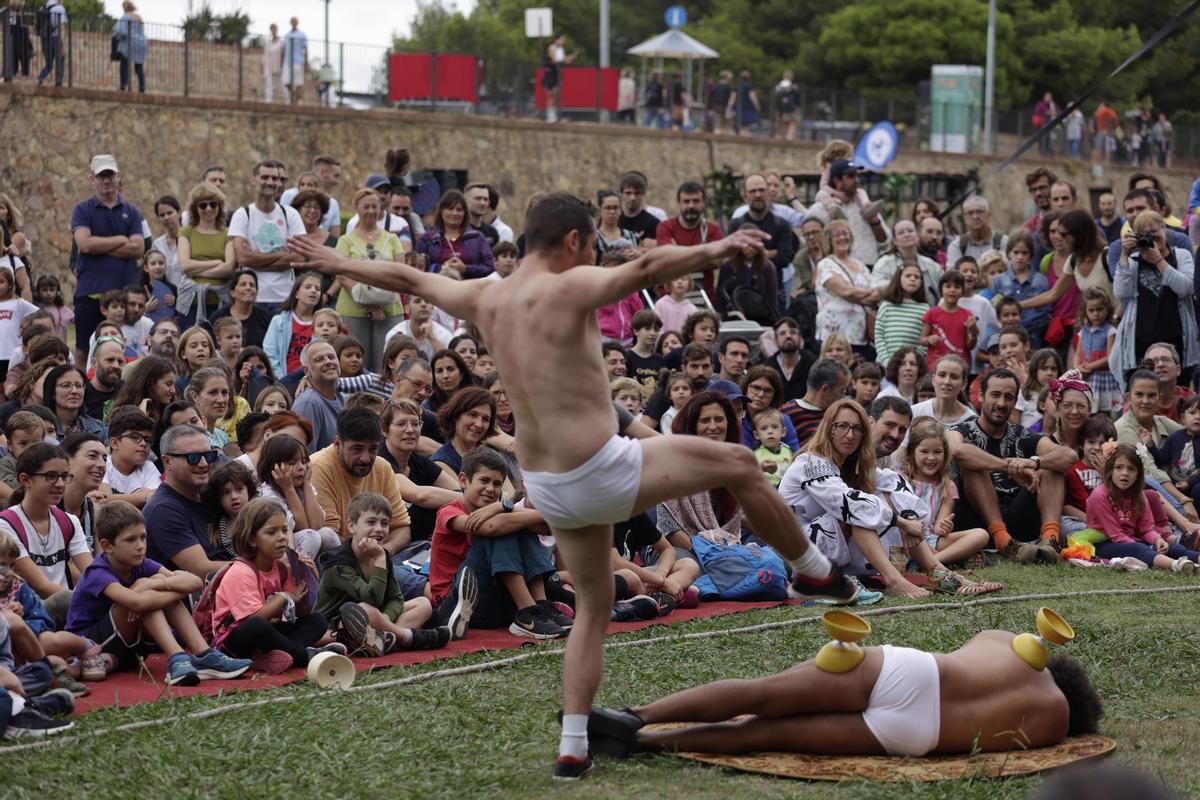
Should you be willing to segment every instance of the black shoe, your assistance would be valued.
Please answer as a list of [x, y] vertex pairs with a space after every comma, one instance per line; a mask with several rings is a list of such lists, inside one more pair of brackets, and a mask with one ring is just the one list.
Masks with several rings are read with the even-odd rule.
[[661, 591], [655, 591], [648, 594], [657, 604], [658, 608], [657, 612], [657, 616], [665, 616], [671, 613], [677, 606], [675, 599], [671, 596]]
[[66, 720], [59, 720], [53, 719], [32, 708], [27, 708], [20, 713], [11, 717], [3, 732], [3, 738], [28, 738], [54, 735], [73, 728], [73, 722]]
[[554, 771], [554, 780], [579, 780], [594, 769], [594, 762], [590, 755], [580, 758], [568, 756], [559, 756], [556, 761]]
[[344, 656], [348, 655], [349, 650], [344, 643], [336, 642], [320, 647], [306, 647], [306, 653], [310, 661], [316, 656], [321, 653], [332, 653]]
[[509, 628], [510, 633], [517, 636], [541, 640], [560, 638], [567, 636], [570, 630], [559, 625], [547, 617], [542, 608], [535, 605], [517, 611], [513, 622]]
[[574, 609], [576, 605], [576, 600], [574, 592], [568, 590], [563, 586], [560, 575], [556, 572], [549, 574], [544, 580], [546, 598], [552, 602], [561, 602]]
[[439, 649], [446, 646], [452, 638], [452, 633], [450, 627], [442, 626], [431, 629], [412, 629], [412, 641], [407, 645], [401, 645], [401, 649], [416, 650], [422, 650]]
[[554, 602], [546, 599], [536, 601], [536, 604], [542, 609], [545, 616], [559, 626], [568, 629], [572, 627], [574, 620], [557, 607]]
[[438, 621], [430, 627], [449, 627], [453, 640], [461, 639], [465, 637], [469, 627], [469, 622], [478, 599], [478, 583], [473, 571], [469, 569], [462, 569], [452, 583], [451, 590], [435, 611], [434, 618]]
[[855, 602], [861, 587], [845, 577], [836, 565], [825, 579], [818, 580], [796, 573], [788, 588], [788, 596], [796, 599], [807, 600], [821, 598], [832, 600], [837, 605], [845, 605]]
[[636, 736], [645, 723], [637, 714], [627, 708], [619, 710], [593, 706], [589, 714], [587, 730], [591, 750], [599, 754], [619, 758], [626, 758], [637, 749]]
[[26, 707], [31, 708], [48, 717], [64, 717], [70, 715], [75, 709], [75, 698], [67, 689], [56, 688], [26, 700]]
[[658, 617], [658, 604], [651, 598], [645, 595], [639, 595], [629, 599], [616, 602], [613, 606], [610, 619], [614, 622], [630, 622], [650, 620]]

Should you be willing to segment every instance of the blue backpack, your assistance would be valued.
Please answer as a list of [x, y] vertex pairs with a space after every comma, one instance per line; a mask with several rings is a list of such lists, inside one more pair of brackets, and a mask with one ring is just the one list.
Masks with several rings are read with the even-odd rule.
[[715, 544], [699, 536], [693, 536], [691, 540], [692, 548], [704, 573], [693, 584], [699, 591], [702, 600], [728, 600], [757, 601], [786, 599], [787, 576], [785, 563], [775, 551], [768, 547], [755, 544], [723, 546]]

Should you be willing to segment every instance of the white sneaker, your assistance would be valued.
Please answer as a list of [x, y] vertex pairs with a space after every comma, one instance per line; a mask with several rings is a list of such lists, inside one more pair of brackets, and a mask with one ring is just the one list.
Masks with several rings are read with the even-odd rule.
[[1143, 571], [1147, 569], [1146, 565], [1138, 559], [1131, 557], [1119, 557], [1110, 560], [1108, 565], [1112, 568], [1133, 572]]
[[1186, 557], [1180, 557], [1173, 562], [1172, 569], [1173, 572], [1188, 576], [1194, 575], [1196, 571], [1196, 564]]

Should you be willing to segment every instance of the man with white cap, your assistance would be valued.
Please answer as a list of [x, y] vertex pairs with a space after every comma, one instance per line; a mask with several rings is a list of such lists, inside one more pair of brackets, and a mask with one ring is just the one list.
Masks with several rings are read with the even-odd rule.
[[137, 282], [138, 269], [137, 262], [144, 250], [143, 219], [139, 210], [121, 197], [119, 191], [121, 176], [114, 156], [102, 153], [91, 160], [91, 181], [96, 194], [75, 206], [71, 220], [72, 235], [78, 252], [75, 264], [77, 282], [74, 299], [76, 334], [76, 360], [81, 365], [86, 362], [89, 341], [101, 319], [99, 298], [105, 291], [122, 288]]

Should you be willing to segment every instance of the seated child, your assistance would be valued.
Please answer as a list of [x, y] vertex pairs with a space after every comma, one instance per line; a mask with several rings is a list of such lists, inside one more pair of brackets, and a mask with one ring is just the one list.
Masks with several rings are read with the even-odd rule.
[[691, 379], [681, 372], [668, 372], [664, 369], [659, 378], [660, 385], [664, 385], [666, 394], [671, 406], [663, 415], [659, 422], [659, 428], [663, 435], [671, 435], [674, 418], [691, 397], [694, 392]]
[[[70, 729], [74, 724], [68, 720], [51, 717], [69, 715], [75, 708], [74, 696], [64, 688], [51, 688], [53, 677], [49, 664], [43, 659], [16, 665], [18, 643], [9, 627], [6, 616], [0, 613], [0, 739], [53, 735]], [[21, 635], [26, 641], [33, 638], [26, 627]]]
[[1087, 519], [1089, 526], [1105, 534], [1109, 540], [1096, 545], [1096, 555], [1104, 560], [1130, 556], [1150, 567], [1188, 575], [1194, 574], [1200, 553], [1177, 542], [1170, 542], [1164, 515], [1156, 521], [1156, 504], [1161, 509], [1162, 502], [1156, 492], [1146, 490], [1143, 462], [1135, 447], [1126, 443], [1112, 446], [1105, 462], [1103, 483], [1092, 492], [1087, 501]]
[[543, 577], [555, 571], [550, 554], [530, 528], [546, 526], [538, 511], [514, 508], [512, 502], [502, 498], [502, 488], [508, 475], [507, 464], [502, 455], [483, 445], [465, 453], [458, 478], [464, 497], [441, 507], [437, 514], [431, 549], [429, 590], [435, 606], [449, 593], [454, 577], [460, 568], [471, 569], [478, 585], [478, 599], [472, 619], [478, 628], [508, 627], [511, 634], [536, 639], [562, 638], [568, 634], [571, 621], [546, 599]]
[[856, 366], [852, 374], [850, 395], [861, 405], [865, 408], [869, 408], [879, 392], [883, 375], [883, 371], [877, 363], [865, 362]]
[[988, 545], [989, 535], [985, 529], [953, 530], [953, 509], [959, 494], [949, 472], [949, 449], [944, 427], [935, 419], [924, 417], [915, 421], [909, 432], [902, 474], [912, 482], [913, 493], [928, 504], [929, 514], [924, 523], [925, 542], [941, 561], [948, 564], [966, 561]]
[[[661, 615], [676, 607], [693, 608], [699, 604], [699, 591], [691, 585], [701, 574], [700, 566], [689, 550], [671, 544], [646, 514], [639, 514], [627, 522], [614, 525], [614, 540], [612, 558], [618, 598], [647, 594], [657, 605]], [[614, 621], [629, 621], [617, 618], [619, 614], [614, 614]]]
[[150, 444], [153, 437], [154, 421], [138, 408], [122, 407], [112, 414], [108, 428], [110, 457], [106, 470], [103, 484], [112, 490], [113, 495], [110, 499], [128, 502], [141, 509], [161, 483], [161, 475], [149, 460]]
[[322, 553], [339, 547], [343, 542], [337, 532], [325, 525], [325, 511], [318, 501], [311, 479], [312, 468], [306, 445], [286, 433], [268, 438], [259, 449], [257, 472], [261, 497], [275, 502], [284, 512], [289, 530], [289, 547], [314, 560]]
[[1116, 439], [1116, 430], [1112, 420], [1105, 416], [1091, 416], [1085, 422], [1080, 433], [1082, 444], [1082, 456], [1071, 469], [1065, 473], [1066, 493], [1062, 518], [1062, 531], [1065, 537], [1088, 527], [1086, 510], [1088, 497], [1102, 483], [1105, 458], [1102, 448], [1105, 442]]
[[644, 408], [645, 400], [641, 385], [638, 381], [628, 377], [618, 377], [611, 382], [612, 399], [627, 410], [635, 419], [640, 416]]
[[783, 474], [792, 461], [793, 454], [790, 448], [782, 442], [784, 432], [783, 415], [778, 409], [769, 408], [756, 414], [753, 419], [755, 436], [761, 445], [753, 452], [767, 479], [773, 486], [778, 487]]
[[[48, 660], [59, 686], [68, 689], [75, 696], [85, 696], [90, 690], [75, 679], [81, 675], [86, 681], [101, 681], [107, 676], [106, 664], [99, 647], [95, 642], [66, 631], [58, 631], [37, 594], [13, 572], [12, 567], [20, 552], [14, 539], [0, 536], [0, 611], [6, 619], [15, 644], [20, 644], [28, 633], [37, 643], [28, 642], [24, 652], [16, 653], [28, 660]], [[76, 662], [69, 668], [66, 659], [71, 659]]]
[[392, 560], [382, 546], [389, 532], [392, 510], [385, 497], [368, 491], [353, 498], [346, 509], [346, 519], [351, 538], [322, 558], [323, 569], [316, 607], [352, 655], [359, 654], [374, 658], [389, 652], [396, 646], [407, 649], [436, 649], [444, 646], [453, 638], [464, 638], [474, 604], [473, 592], [460, 592], [459, 606], [447, 624], [429, 629], [420, 628], [432, 617], [430, 600], [423, 596], [406, 601], [395, 579]]
[[168, 657], [168, 685], [194, 685], [205, 679], [231, 679], [240, 676], [251, 666], [248, 660], [230, 658], [204, 641], [183, 600], [203, 587], [202, 579], [184, 571], [171, 571], [145, 556], [147, 540], [143, 513], [128, 503], [116, 501], [103, 505], [93, 533], [102, 553], [89, 565], [73, 592], [68, 614], [66, 630], [99, 643], [104, 652], [112, 656], [116, 669], [133, 669], [149, 651], [150, 640]]
[[1164, 468], [1176, 488], [1200, 506], [1200, 394], [1180, 400], [1179, 420], [1185, 427], [1168, 435], [1161, 447], [1154, 447], [1151, 440], [1147, 445], [1158, 466]]
[[[305, 667], [311, 658], [323, 651], [346, 654], [346, 646], [335, 643], [320, 645], [328, 637], [326, 619], [312, 609], [309, 584], [306, 576], [297, 575], [288, 562], [288, 525], [283, 511], [275, 501], [260, 497], [250, 502], [241, 510], [231, 532], [231, 541], [239, 557], [213, 579], [215, 585], [212, 620], [214, 642], [235, 656], [252, 659], [244, 663], [269, 673], [278, 673], [293, 667]], [[306, 567], [300, 562], [295, 561], [301, 570]]]
[[5, 427], [5, 433], [9, 454], [0, 459], [0, 501], [7, 504], [13, 493], [20, 485], [17, 477], [16, 464], [19, 457], [30, 445], [43, 441], [45, 433], [45, 425], [41, 418], [28, 410], [18, 410], [9, 417]]
[[240, 511], [259, 494], [257, 478], [245, 464], [238, 460], [230, 460], [223, 463], [213, 471], [201, 494], [204, 505], [214, 510], [219, 507], [221, 511], [216, 523], [210, 527], [210, 538], [214, 547], [220, 551], [213, 554], [213, 559], [231, 561], [238, 557], [232, 546], [231, 531]]

